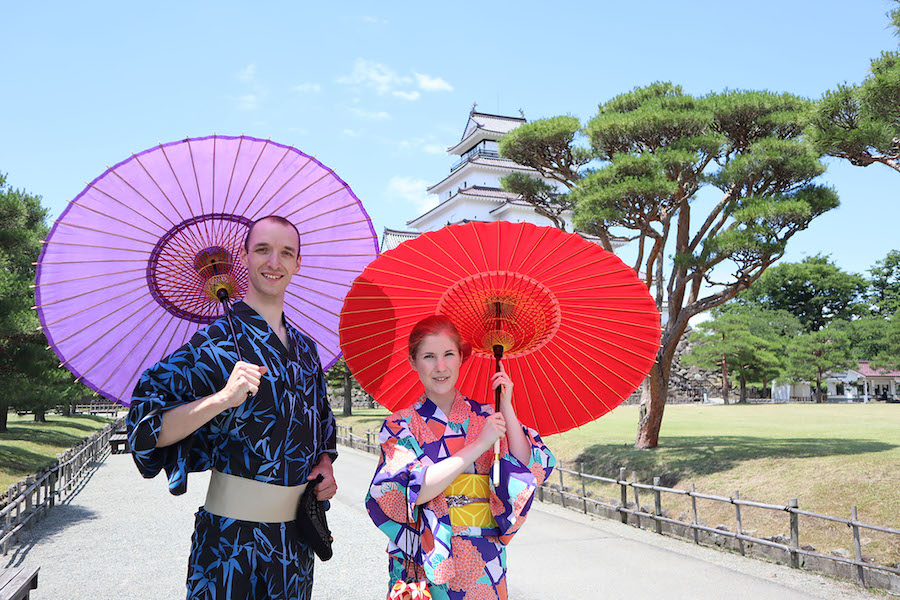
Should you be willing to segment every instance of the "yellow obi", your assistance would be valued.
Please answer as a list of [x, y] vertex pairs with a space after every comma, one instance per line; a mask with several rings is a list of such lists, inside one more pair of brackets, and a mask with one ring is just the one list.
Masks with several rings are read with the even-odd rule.
[[449, 514], [452, 526], [490, 528], [498, 526], [491, 512], [489, 502], [490, 494], [489, 475], [461, 474], [443, 491], [449, 508]]

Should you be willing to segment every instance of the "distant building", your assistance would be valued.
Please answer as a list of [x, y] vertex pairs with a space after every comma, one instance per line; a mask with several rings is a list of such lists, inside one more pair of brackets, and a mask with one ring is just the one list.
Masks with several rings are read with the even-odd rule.
[[[522, 172], [543, 180], [561, 192], [567, 191], [561, 183], [541, 177], [536, 170], [499, 156], [499, 140], [503, 135], [527, 122], [524, 117], [513, 117], [476, 112], [473, 107], [459, 142], [447, 149], [449, 155], [459, 157], [451, 167], [449, 175], [426, 190], [438, 198], [437, 206], [407, 222], [408, 230], [384, 228], [381, 250], [386, 251], [422, 233], [439, 229], [447, 225], [476, 221], [491, 222], [495, 221], [526, 222], [544, 226], [552, 226], [553, 222], [538, 213], [518, 195], [503, 191], [500, 180], [514, 172]], [[563, 214], [568, 231], [573, 231], [570, 212]], [[593, 237], [581, 234], [587, 239], [595, 241]]]
[[[829, 373], [822, 382], [826, 385], [828, 397], [853, 401], [875, 399], [893, 400], [897, 398], [900, 387], [900, 371], [873, 368], [870, 361], [859, 361], [858, 366], [844, 371]], [[775, 381], [772, 385], [772, 397], [774, 401], [810, 400], [813, 393], [810, 383], [800, 382], [789, 384]]]

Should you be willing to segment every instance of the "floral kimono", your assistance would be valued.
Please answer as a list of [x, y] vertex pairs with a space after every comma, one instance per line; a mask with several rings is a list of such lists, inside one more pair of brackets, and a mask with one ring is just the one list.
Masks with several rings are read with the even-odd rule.
[[[495, 488], [487, 483], [493, 462], [493, 449], [483, 454], [452, 485], [422, 506], [415, 505], [428, 466], [452, 455], [477, 438], [493, 409], [457, 394], [449, 415], [445, 415], [433, 402], [423, 396], [414, 406], [394, 413], [385, 420], [379, 436], [382, 454], [366, 499], [366, 506], [371, 519], [388, 537], [390, 587], [406, 577], [406, 561], [411, 558], [423, 566], [434, 600], [459, 600], [506, 599], [506, 545], [521, 526], [531, 505], [534, 491], [549, 475], [556, 461], [534, 430], [523, 427], [531, 446], [531, 457], [526, 465], [509, 453], [505, 436], [501, 441], [500, 466], [500, 485]], [[421, 536], [421, 554], [417, 553]]]

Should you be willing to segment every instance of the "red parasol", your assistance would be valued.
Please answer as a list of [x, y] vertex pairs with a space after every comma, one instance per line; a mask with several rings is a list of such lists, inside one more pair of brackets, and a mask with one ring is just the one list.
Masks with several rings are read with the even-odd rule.
[[407, 338], [414, 324], [430, 314], [443, 313], [453, 320], [463, 337], [474, 345], [472, 357], [462, 366], [457, 388], [465, 395], [484, 403], [490, 397], [489, 380], [495, 370], [494, 345], [503, 345], [504, 364], [516, 386], [513, 399], [519, 420], [548, 436], [592, 421], [618, 406], [642, 382], [655, 360], [660, 338], [660, 316], [645, 286], [617, 256], [576, 235], [525, 223], [493, 222], [449, 226], [406, 242], [375, 259], [355, 281], [346, 298], [340, 318], [340, 343], [347, 365], [362, 387], [381, 404], [392, 411], [411, 405], [421, 393], [421, 383], [407, 361]]

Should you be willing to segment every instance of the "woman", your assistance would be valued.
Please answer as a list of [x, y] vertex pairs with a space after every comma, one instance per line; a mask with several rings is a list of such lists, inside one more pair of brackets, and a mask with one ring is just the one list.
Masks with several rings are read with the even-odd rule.
[[[424, 385], [424, 395], [411, 407], [394, 413], [385, 420], [380, 433], [382, 456], [365, 501], [371, 519], [389, 538], [389, 589], [406, 578], [410, 559], [423, 566], [408, 575], [420, 580], [423, 570], [434, 600], [507, 599], [505, 546], [523, 523], [535, 490], [549, 475], [556, 460], [534, 431], [521, 425], [512, 406], [513, 383], [503, 369], [492, 377], [492, 388], [501, 390], [500, 412], [462, 396], [455, 388], [461, 366], [472, 351], [451, 321], [443, 315], [435, 315], [418, 322], [409, 336], [409, 362]], [[500, 485], [493, 488], [489, 481], [495, 440], [500, 440]]]

